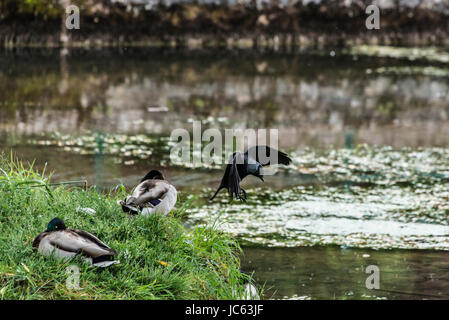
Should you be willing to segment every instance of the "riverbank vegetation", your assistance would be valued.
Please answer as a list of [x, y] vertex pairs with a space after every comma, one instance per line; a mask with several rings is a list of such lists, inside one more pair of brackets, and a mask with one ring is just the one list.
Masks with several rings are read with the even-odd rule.
[[[41, 173], [15, 159], [8, 159], [2, 156], [0, 162], [0, 299], [236, 299], [244, 294], [244, 283], [249, 277], [240, 272], [238, 254], [240, 250], [238, 243], [219, 231], [213, 221], [206, 227], [195, 227], [185, 230], [180, 220], [188, 203], [181, 200], [177, 210], [167, 216], [156, 215], [146, 218], [140, 216], [133, 218], [122, 212], [115, 200], [125, 197], [125, 189], [121, 186], [110, 192], [100, 193], [93, 188], [83, 188], [51, 184], [51, 176]], [[68, 227], [85, 230], [94, 234], [117, 251], [120, 264], [104, 269], [95, 268], [77, 258], [65, 262], [51, 257], [45, 257], [33, 250], [32, 243], [35, 236], [46, 229], [47, 223], [54, 217], [61, 217]], [[65, 285], [68, 278], [67, 267], [71, 265], [79, 266], [80, 273], [79, 290], [69, 288]]]
[[[61, 33], [68, 36], [67, 46], [125, 46], [133, 45], [146, 46], [207, 47], [213, 46], [224, 47], [240, 47], [287, 48], [299, 46], [373, 44], [396, 45], [410, 45], [447, 44], [448, 35], [447, 24], [447, 5], [438, 1], [426, 0], [409, 2], [385, 1], [378, 4], [380, 12], [380, 29], [369, 30], [364, 26], [367, 18], [366, 8], [372, 4], [372, 0], [356, 1], [333, 1], [329, 0], [309, 1], [304, 0], [284, 1], [269, 0], [265, 1], [196, 1], [192, 2], [147, 0], [143, 1], [124, 0], [120, 1], [67, 0], [63, 1], [51, 0], [9, 0], [0, 2], [0, 43], [6, 47], [29, 46], [61, 46]], [[66, 17], [64, 7], [71, 4], [78, 6], [80, 10], [80, 29], [64, 30], [64, 22]]]

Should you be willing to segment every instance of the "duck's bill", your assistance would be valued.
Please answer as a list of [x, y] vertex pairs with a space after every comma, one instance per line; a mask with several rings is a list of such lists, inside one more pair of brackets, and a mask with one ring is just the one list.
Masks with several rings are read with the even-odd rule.
[[114, 264], [118, 264], [121, 262], [118, 260], [114, 260], [110, 261], [103, 261], [92, 264], [94, 266], [103, 268], [108, 267]]

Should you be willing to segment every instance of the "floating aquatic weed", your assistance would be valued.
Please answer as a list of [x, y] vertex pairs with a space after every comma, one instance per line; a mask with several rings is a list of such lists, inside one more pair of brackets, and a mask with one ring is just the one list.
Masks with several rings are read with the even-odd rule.
[[[287, 190], [274, 192], [270, 189], [262, 188], [247, 190], [251, 195], [246, 203], [234, 202], [230, 203], [225, 194], [219, 197], [217, 202], [201, 204], [189, 211], [191, 223], [203, 223], [205, 217], [209, 218], [219, 212], [223, 214], [219, 217], [225, 221], [220, 227], [225, 231], [237, 236], [243, 243], [270, 246], [301, 246], [334, 244], [352, 247], [389, 248], [449, 249], [449, 222], [447, 218], [449, 211], [449, 150], [440, 148], [428, 148], [412, 149], [408, 148], [394, 149], [390, 147], [375, 148], [360, 145], [357, 149], [325, 150], [304, 150], [292, 153], [296, 167], [288, 169], [290, 179], [295, 178], [298, 185]], [[313, 172], [314, 180], [305, 179], [299, 173], [304, 171]], [[209, 193], [207, 188], [204, 192], [204, 198]]]
[[[98, 133], [90, 132], [82, 136], [62, 135], [56, 132], [52, 134], [43, 136], [41, 139], [32, 139], [28, 142], [32, 144], [62, 147], [64, 151], [70, 152], [74, 152], [78, 154], [91, 155], [99, 153], [116, 156], [123, 158], [127, 158], [146, 159], [154, 153], [161, 155], [167, 154], [162, 152], [164, 141], [157, 137], [142, 135], [108, 134], [101, 134], [101, 147], [97, 141]], [[131, 160], [127, 159], [122, 161], [129, 163]]]
[[424, 60], [434, 62], [438, 62], [445, 63], [449, 62], [449, 53], [446, 52], [439, 48], [433, 47], [420, 48], [400, 47], [383, 46], [371, 45], [360, 45], [358, 46], [353, 46], [346, 52], [353, 55], [362, 55], [393, 58], [400, 59], [406, 59], [411, 61], [418, 60]]
[[[201, 163], [189, 162], [173, 163], [170, 158], [171, 149], [178, 143], [169, 137], [153, 135], [149, 136], [140, 134], [136, 135], [102, 133], [100, 141], [96, 139], [101, 135], [95, 132], [88, 132], [81, 136], [63, 135], [57, 132], [50, 134], [42, 135], [41, 139], [30, 139], [29, 144], [53, 146], [61, 147], [63, 151], [86, 155], [102, 154], [116, 156], [122, 158], [122, 163], [127, 164], [132, 164], [134, 160], [145, 160], [152, 156], [152, 161], [157, 162], [162, 166], [167, 165], [174, 167], [216, 169], [221, 169], [223, 165], [222, 162], [226, 151], [222, 149], [222, 154], [212, 156], [212, 163]], [[193, 150], [193, 142], [190, 146], [192, 156], [201, 158], [201, 151]]]
[[412, 67], [409, 66], [405, 67], [383, 67], [372, 70], [367, 68], [366, 73], [371, 74], [369, 73], [386, 74], [409, 75], [422, 75], [436, 77], [449, 77], [449, 69], [445, 68], [440, 68], [432, 66], [420, 67], [416, 66]]

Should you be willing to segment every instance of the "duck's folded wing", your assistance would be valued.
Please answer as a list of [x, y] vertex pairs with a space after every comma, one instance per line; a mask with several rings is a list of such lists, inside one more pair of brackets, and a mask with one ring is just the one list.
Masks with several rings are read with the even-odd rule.
[[82, 253], [93, 258], [105, 255], [115, 255], [116, 251], [112, 249], [105, 244], [95, 236], [85, 231], [81, 230], [66, 230], [59, 232], [53, 232], [48, 235], [48, 239], [53, 246], [61, 249], [65, 251], [72, 252]]
[[41, 233], [34, 238], [32, 246], [34, 247], [32, 248], [38, 249], [41, 241], [44, 237], [44, 236], [48, 234], [47, 232], [43, 232]]
[[51, 237], [47, 236], [41, 239], [37, 248], [39, 252], [40, 252], [44, 255], [48, 256], [49, 255], [53, 255], [57, 258], [70, 258], [78, 254], [80, 252], [75, 250], [71, 248], [66, 248], [65, 246], [53, 241], [52, 241]]
[[289, 165], [292, 161], [287, 154], [276, 149], [266, 146], [261, 146], [257, 145], [259, 146], [254, 146], [249, 148], [245, 153], [248, 157], [248, 159], [254, 159], [263, 166], [278, 164]]
[[150, 202], [150, 201], [160, 199], [164, 197], [169, 190], [169, 185], [165, 181], [159, 180], [147, 180], [138, 185], [130, 198], [130, 203], [126, 203], [129, 205], [142, 206]]

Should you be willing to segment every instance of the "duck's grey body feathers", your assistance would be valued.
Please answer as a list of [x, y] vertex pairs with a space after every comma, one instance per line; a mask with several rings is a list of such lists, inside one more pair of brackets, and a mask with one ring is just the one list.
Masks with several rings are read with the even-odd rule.
[[177, 192], [174, 186], [162, 179], [148, 179], [142, 181], [135, 189], [131, 196], [129, 196], [123, 201], [118, 202], [126, 212], [130, 211], [133, 213], [138, 214], [140, 209], [141, 214], [145, 216], [158, 212], [159, 213], [167, 214], [172, 210], [176, 203], [177, 199]]
[[52, 231], [48, 232], [48, 231], [43, 232], [36, 237], [33, 242], [33, 247], [34, 247], [45, 256], [53, 255], [57, 258], [64, 259], [69, 259], [79, 254], [86, 260], [93, 265], [101, 267], [105, 267], [110, 265], [119, 263], [119, 261], [112, 258], [117, 254], [117, 252], [105, 244], [95, 236], [83, 230], [65, 229], [64, 230]]
[[170, 188], [170, 184], [163, 180], [146, 180], [138, 185], [131, 196], [128, 200], [126, 204], [131, 205], [138, 206], [146, 205], [149, 201], [154, 200], [161, 199], [165, 197]]

